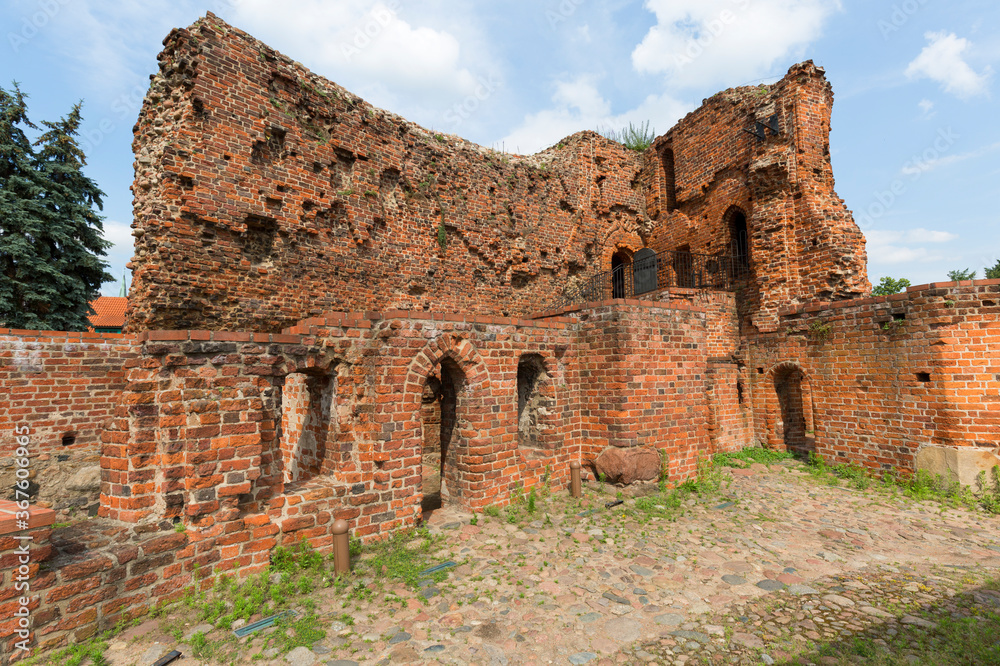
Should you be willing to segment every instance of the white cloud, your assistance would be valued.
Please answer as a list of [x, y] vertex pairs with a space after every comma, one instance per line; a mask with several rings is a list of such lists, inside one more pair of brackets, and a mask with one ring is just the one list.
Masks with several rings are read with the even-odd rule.
[[646, 0], [645, 6], [656, 15], [657, 22], [632, 53], [633, 66], [640, 72], [665, 74], [672, 85], [690, 87], [697, 86], [734, 85], [767, 74], [778, 61], [792, 54], [798, 54], [801, 49], [818, 38], [828, 17], [840, 8], [840, 0]]
[[243, 0], [237, 5], [231, 21], [285, 54], [304, 62], [318, 73], [383, 106], [394, 106], [403, 98], [409, 104], [439, 109], [475, 92], [480, 72], [484, 74], [496, 68], [476, 39], [475, 21], [470, 19], [466, 34], [455, 34], [450, 30], [428, 27], [433, 18], [425, 6], [419, 15], [421, 26], [404, 18], [405, 10], [397, 1], [349, 0], [327, 2], [320, 0], [301, 0], [292, 12], [276, 7], [271, 0]]
[[1000, 149], [1000, 142], [996, 142], [976, 150], [954, 155], [948, 155], [927, 160], [919, 159], [913, 160], [907, 163], [901, 170], [902, 174], [912, 176], [923, 174], [943, 166], [947, 166], [990, 153]]
[[595, 130], [601, 127], [619, 129], [631, 123], [642, 124], [649, 120], [651, 129], [658, 134], [664, 133], [686, 113], [691, 110], [689, 106], [667, 95], [650, 95], [635, 108], [617, 115], [613, 114], [610, 102], [602, 96], [594, 82], [589, 77], [580, 77], [573, 80], [556, 82], [552, 107], [526, 116], [523, 123], [500, 141], [507, 149], [525, 154], [536, 152], [554, 144], [569, 135], [584, 130]]
[[918, 106], [921, 110], [923, 119], [929, 119], [935, 116], [937, 114], [934, 110], [934, 104], [931, 100], [923, 99], [918, 103]]
[[963, 54], [971, 44], [967, 39], [957, 37], [954, 33], [936, 32], [929, 32], [924, 35], [930, 42], [908, 66], [904, 73], [909, 79], [929, 78], [940, 83], [945, 91], [964, 99], [984, 94], [988, 91], [988, 83], [992, 73], [992, 69], [986, 66], [981, 73], [977, 73], [964, 61]]
[[943, 260], [943, 257], [933, 253], [923, 245], [937, 245], [959, 239], [958, 235], [949, 232], [917, 228], [903, 231], [897, 230], [869, 230], [865, 232], [868, 253], [870, 261], [885, 264], [904, 264], [919, 261], [926, 262]]

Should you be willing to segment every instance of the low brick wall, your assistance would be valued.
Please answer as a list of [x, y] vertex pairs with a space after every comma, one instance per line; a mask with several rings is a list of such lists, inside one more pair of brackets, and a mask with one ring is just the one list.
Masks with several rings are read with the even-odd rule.
[[[982, 280], [973, 282], [933, 284], [910, 287], [907, 292], [890, 296], [819, 304], [782, 310], [782, 333], [750, 338], [747, 360], [753, 380], [756, 437], [779, 448], [789, 436], [804, 438], [803, 445], [833, 461], [856, 463], [877, 471], [915, 470], [915, 455], [922, 446], [975, 447], [996, 453], [1000, 447], [1000, 280]], [[781, 400], [775, 389], [793, 398], [790, 406]]]
[[74, 511], [83, 513], [96, 508], [99, 492], [100, 443], [102, 432], [113, 416], [115, 405], [125, 386], [126, 367], [137, 358], [134, 338], [115, 334], [73, 333], [0, 329], [0, 493], [6, 499], [14, 482], [15, 465], [13, 456], [18, 436], [27, 436], [30, 440], [32, 494], [35, 501], [54, 509], [63, 517]]

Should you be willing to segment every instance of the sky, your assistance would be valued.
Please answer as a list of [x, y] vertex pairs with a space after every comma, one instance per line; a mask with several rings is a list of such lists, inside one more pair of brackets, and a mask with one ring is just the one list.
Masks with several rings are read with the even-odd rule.
[[[204, 3], [185, 0], [0, 0], [0, 86], [9, 90], [15, 80], [28, 95], [31, 120], [57, 120], [82, 99], [84, 119], [80, 140], [89, 158], [86, 172], [104, 190], [105, 237], [114, 244], [106, 259], [119, 281], [131, 256], [132, 130], [165, 36], [210, 11], [368, 101], [431, 129], [516, 154], [540, 151], [576, 131], [648, 122], [658, 136], [720, 89], [778, 80], [794, 63], [809, 59], [825, 69], [835, 91], [830, 148], [837, 189], [866, 235], [871, 282], [886, 276], [909, 279], [913, 285], [946, 280], [949, 269], [973, 269], [979, 277], [1000, 260], [1000, 114], [996, 70], [1000, 65], [1000, 4], [994, 0], [543, 0], [210, 0]], [[103, 293], [116, 296], [121, 283], [107, 283]]]

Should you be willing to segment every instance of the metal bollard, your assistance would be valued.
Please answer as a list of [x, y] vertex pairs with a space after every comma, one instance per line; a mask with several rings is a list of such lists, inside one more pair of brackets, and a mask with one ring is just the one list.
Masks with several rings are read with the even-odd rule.
[[334, 539], [333, 539], [335, 571], [338, 573], [346, 573], [350, 571], [350, 553], [348, 529], [348, 521], [339, 519], [334, 522], [332, 530]]
[[581, 464], [577, 460], [570, 463], [571, 478], [570, 491], [572, 497], [577, 498], [581, 497], [582, 493], [581, 484]]

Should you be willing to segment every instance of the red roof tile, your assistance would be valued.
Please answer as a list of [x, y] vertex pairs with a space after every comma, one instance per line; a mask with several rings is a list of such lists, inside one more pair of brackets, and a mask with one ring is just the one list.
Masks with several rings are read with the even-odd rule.
[[88, 318], [93, 328], [120, 328], [124, 326], [127, 301], [127, 297], [113, 297], [101, 296], [91, 303], [95, 313]]

